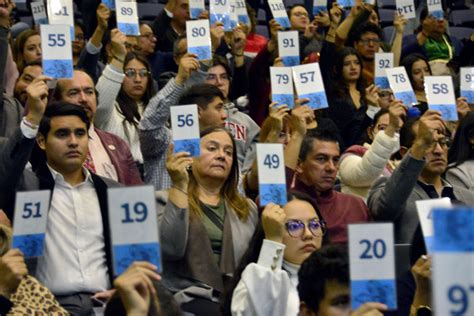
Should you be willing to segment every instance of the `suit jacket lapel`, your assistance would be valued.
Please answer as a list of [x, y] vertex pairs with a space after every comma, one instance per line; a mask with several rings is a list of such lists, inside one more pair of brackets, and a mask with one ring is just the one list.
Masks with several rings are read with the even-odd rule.
[[113, 271], [111, 248], [110, 229], [108, 211], [107, 190], [107, 186], [105, 182], [98, 176], [91, 172], [91, 175], [98, 197], [102, 219], [103, 231], [105, 250], [108, 270], [111, 283], [112, 285], [114, 269]]

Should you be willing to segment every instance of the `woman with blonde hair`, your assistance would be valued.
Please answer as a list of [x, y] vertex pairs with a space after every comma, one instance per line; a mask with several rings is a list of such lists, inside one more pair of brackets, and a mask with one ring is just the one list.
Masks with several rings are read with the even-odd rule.
[[184, 311], [210, 315], [219, 314], [219, 299], [246, 249], [255, 229], [258, 218], [256, 206], [253, 202], [240, 194], [238, 190], [238, 165], [237, 154], [234, 140], [228, 131], [220, 127], [204, 130], [201, 135], [200, 146], [201, 153], [199, 157], [191, 158], [187, 152], [172, 153], [172, 145], [168, 155], [166, 165], [173, 183], [167, 195], [158, 194], [158, 200], [162, 202], [158, 212], [160, 220], [160, 234], [163, 256], [163, 282], [172, 292], [180, 292], [175, 296]]

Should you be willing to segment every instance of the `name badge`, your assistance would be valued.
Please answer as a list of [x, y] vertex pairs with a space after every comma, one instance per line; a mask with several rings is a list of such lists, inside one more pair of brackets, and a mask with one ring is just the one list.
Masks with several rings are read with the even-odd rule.
[[318, 15], [321, 12], [327, 11], [327, 0], [313, 0], [313, 11], [312, 11], [314, 16]]
[[345, 8], [349, 8], [355, 6], [355, 0], [337, 0], [337, 3], [341, 6]]
[[433, 16], [438, 19], [443, 19], [444, 17], [444, 15], [442, 5], [442, 0], [427, 0], [428, 10], [429, 14]]
[[194, 21], [186, 21], [186, 29], [188, 48], [188, 52], [197, 55], [197, 60], [208, 60], [212, 59], [211, 48], [211, 40], [210, 31], [209, 20], [198, 20]]
[[462, 67], [460, 70], [460, 94], [462, 97], [466, 97], [468, 103], [474, 103], [474, 67]]
[[276, 22], [278, 22], [282, 28], [287, 29], [289, 29], [291, 26], [286, 10], [285, 6], [282, 0], [268, 0], [268, 4], [272, 13], [272, 15]]
[[259, 181], [260, 205], [264, 206], [271, 202], [282, 206], [287, 203], [285, 168], [283, 156], [283, 144], [270, 144], [256, 143], [257, 153], [258, 173]]
[[276, 102], [280, 105], [286, 104], [288, 107], [293, 108], [294, 106], [293, 80], [292, 75], [292, 69], [288, 67], [270, 67], [270, 72], [272, 95], [272, 101]]
[[424, 78], [425, 84], [425, 90], [427, 97], [429, 109], [440, 111], [442, 115], [443, 120], [448, 121], [457, 121], [458, 117], [452, 79], [450, 76], [428, 76]]
[[376, 302], [385, 304], [391, 309], [397, 309], [395, 274], [393, 223], [381, 223], [379, 224], [352, 224], [348, 226], [349, 238], [349, 246], [351, 290], [352, 309], [356, 309], [365, 303], [370, 302]]
[[203, 0], [189, 0], [189, 7], [190, 15], [191, 19], [198, 19], [198, 18], [200, 15], [205, 9], [205, 1]]
[[470, 208], [457, 208], [453, 210], [433, 210], [434, 239], [433, 270], [433, 285], [432, 283], [434, 309], [437, 315], [474, 315], [474, 275], [473, 271], [474, 259], [474, 209]]
[[161, 256], [154, 189], [153, 186], [134, 186], [136, 187], [116, 188], [108, 188], [108, 210], [111, 233], [114, 271], [115, 275], [120, 275], [135, 261], [147, 261], [157, 266], [160, 273], [162, 269]]
[[250, 21], [247, 10], [245, 1], [243, 0], [235, 0], [236, 10], [237, 15], [238, 19], [238, 22], [243, 24], [250, 25]]
[[287, 31], [285, 32], [278, 32], [278, 41], [279, 57], [281, 57], [284, 65], [288, 67], [295, 66], [300, 64], [300, 60], [299, 53], [300, 55], [299, 46], [299, 42], [298, 31]]
[[231, 12], [230, 4], [230, 0], [210, 0], [210, 23], [214, 26], [218, 22], [223, 23], [225, 31], [232, 31], [230, 16], [230, 10]]
[[173, 106], [170, 108], [171, 112], [171, 120], [174, 149], [174, 153], [181, 152], [188, 152], [193, 157], [200, 156], [200, 136], [197, 105], [193, 104], [194, 105], [185, 105]]
[[41, 25], [42, 60], [43, 70], [43, 74], [56, 79], [65, 78], [73, 78], [73, 64], [72, 57], [71, 34], [69, 25]]
[[46, 8], [44, 3], [42, 2], [32, 2], [30, 3], [34, 21], [36, 25], [47, 24], [48, 24], [48, 19], [46, 13]]
[[418, 103], [416, 97], [414, 93], [408, 76], [404, 67], [394, 67], [396, 68], [386, 69], [387, 79], [388, 77], [389, 84], [394, 94], [395, 98], [402, 101], [406, 107], [411, 107]]
[[308, 104], [312, 109], [319, 109], [328, 107], [328, 103], [320, 70], [319, 63], [311, 63], [308, 64], [297, 66], [292, 67], [293, 75], [298, 96], [299, 99], [306, 98], [310, 100]]
[[138, 20], [137, 3], [135, 2], [128, 2], [116, 1], [116, 8], [117, 26], [120, 31], [126, 35], [135, 36], [140, 36]]
[[47, 5], [47, 11], [49, 19], [49, 24], [54, 25], [70, 25], [70, 39], [74, 41], [74, 16], [73, 5], [72, 0], [49, 0], [51, 1], [46, 1]]
[[414, 2], [414, 0], [396, 0], [396, 5], [398, 13], [404, 15], [404, 17], [408, 19], [412, 19], [416, 18], [416, 10]]
[[375, 77], [374, 81], [375, 85], [376, 85], [383, 89], [387, 89], [390, 88], [386, 73], [386, 69], [391, 68], [393, 68], [394, 63], [393, 62], [393, 53], [376, 53], [375, 56]]
[[26, 258], [37, 257], [42, 256], [44, 251], [44, 243], [51, 191], [45, 190], [41, 191], [17, 192], [16, 197], [14, 219], [12, 248], [17, 248], [21, 250]]
[[434, 208], [452, 208], [451, 200], [447, 197], [444, 198], [424, 200], [415, 201], [417, 211], [421, 226], [427, 253], [431, 254], [433, 250], [433, 221], [432, 212]]

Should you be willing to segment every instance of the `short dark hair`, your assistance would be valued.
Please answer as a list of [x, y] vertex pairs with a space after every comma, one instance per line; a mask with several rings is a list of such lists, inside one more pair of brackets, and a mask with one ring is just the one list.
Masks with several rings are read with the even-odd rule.
[[203, 83], [199, 84], [196, 84], [192, 86], [183, 94], [179, 100], [179, 105], [196, 104], [203, 109], [207, 109], [208, 104], [212, 102], [216, 97], [220, 97], [223, 102], [225, 99], [223, 93], [215, 86], [210, 84]]
[[384, 40], [383, 33], [380, 27], [372, 23], [368, 22], [366, 22], [351, 30], [349, 35], [349, 39], [348, 43], [353, 47], [354, 43], [360, 41], [363, 34], [368, 33], [372, 33], [376, 34], [379, 38], [380, 40]]
[[318, 311], [320, 302], [325, 298], [325, 290], [327, 282], [334, 281], [345, 285], [349, 285], [349, 263], [347, 249], [339, 245], [328, 245], [312, 253], [303, 263], [298, 273], [298, 290], [300, 301], [305, 303], [308, 308], [315, 312]]
[[90, 126], [90, 121], [85, 110], [81, 106], [72, 104], [65, 102], [55, 102], [47, 106], [43, 118], [40, 123], [39, 128], [39, 133], [43, 135], [46, 139], [51, 127], [51, 119], [55, 117], [64, 116], [76, 116], [80, 118], [86, 125], [88, 130]]
[[318, 128], [314, 129], [308, 130], [304, 138], [300, 149], [299, 158], [300, 161], [304, 161], [307, 157], [308, 153], [312, 151], [313, 147], [314, 140], [333, 142], [339, 144], [339, 139], [337, 134], [332, 130], [328, 128]]
[[213, 54], [212, 64], [210, 67], [210, 68], [218, 66], [222, 66], [225, 70], [228, 76], [232, 77], [232, 71], [230, 67], [229, 63], [226, 58], [223, 57], [215, 54], [214, 56]]

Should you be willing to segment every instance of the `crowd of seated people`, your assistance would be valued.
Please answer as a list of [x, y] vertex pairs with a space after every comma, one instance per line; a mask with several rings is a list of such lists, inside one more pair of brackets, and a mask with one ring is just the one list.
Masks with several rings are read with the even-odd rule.
[[[344, 8], [336, 1], [328, 0], [326, 10], [313, 15], [313, 1], [284, 1], [291, 30], [298, 32], [300, 64], [319, 63], [329, 107], [317, 110], [310, 108], [308, 99], [294, 95], [294, 107], [273, 101], [270, 67], [284, 67], [278, 44], [279, 31], [285, 30], [272, 15], [267, 0], [246, 0], [248, 24], [240, 22], [229, 32], [220, 21], [210, 26], [211, 60], [201, 60], [187, 49], [186, 22], [190, 20], [190, 0], [139, 1], [139, 36], [126, 35], [119, 30], [113, 10], [100, 0], [74, 0], [74, 39], [71, 44], [73, 77], [54, 80], [43, 74], [41, 30], [31, 19], [30, 0], [16, 8], [13, 0], [0, 1], [0, 315], [277, 315], [385, 315], [414, 316], [433, 309], [431, 259], [427, 254], [416, 208], [416, 201], [447, 197], [455, 204], [474, 206], [474, 103], [460, 92], [460, 67], [474, 67], [474, 28], [469, 36], [460, 39], [450, 33], [451, 1], [442, 1], [444, 16], [433, 17], [424, 1], [415, 1], [417, 18], [410, 21], [394, 9], [392, 38], [387, 38], [379, 12], [384, 2], [355, 0], [353, 6]], [[397, 293], [398, 310], [390, 310], [379, 302], [367, 302], [357, 309], [351, 309], [348, 224], [393, 222], [395, 244], [410, 244], [410, 267], [399, 273]], [[163, 270], [147, 261], [136, 260], [122, 275], [114, 276], [111, 229], [107, 195], [108, 188], [148, 185], [154, 187]], [[16, 193], [23, 191], [51, 190], [43, 255], [32, 260], [12, 246]], [[257, 143], [283, 144], [287, 203], [260, 205]], [[197, 104], [200, 156], [174, 151], [171, 106]], [[417, 102], [409, 107], [390, 88], [378, 86], [375, 78], [375, 53], [393, 52], [393, 67], [404, 67]], [[446, 123], [441, 112], [431, 109], [425, 88], [426, 76], [452, 76], [458, 121]], [[140, 9], [143, 3], [160, 9], [154, 19]], [[210, 19], [208, 0], [198, 19]], [[474, 13], [474, 7], [467, 1], [459, 6]]]

